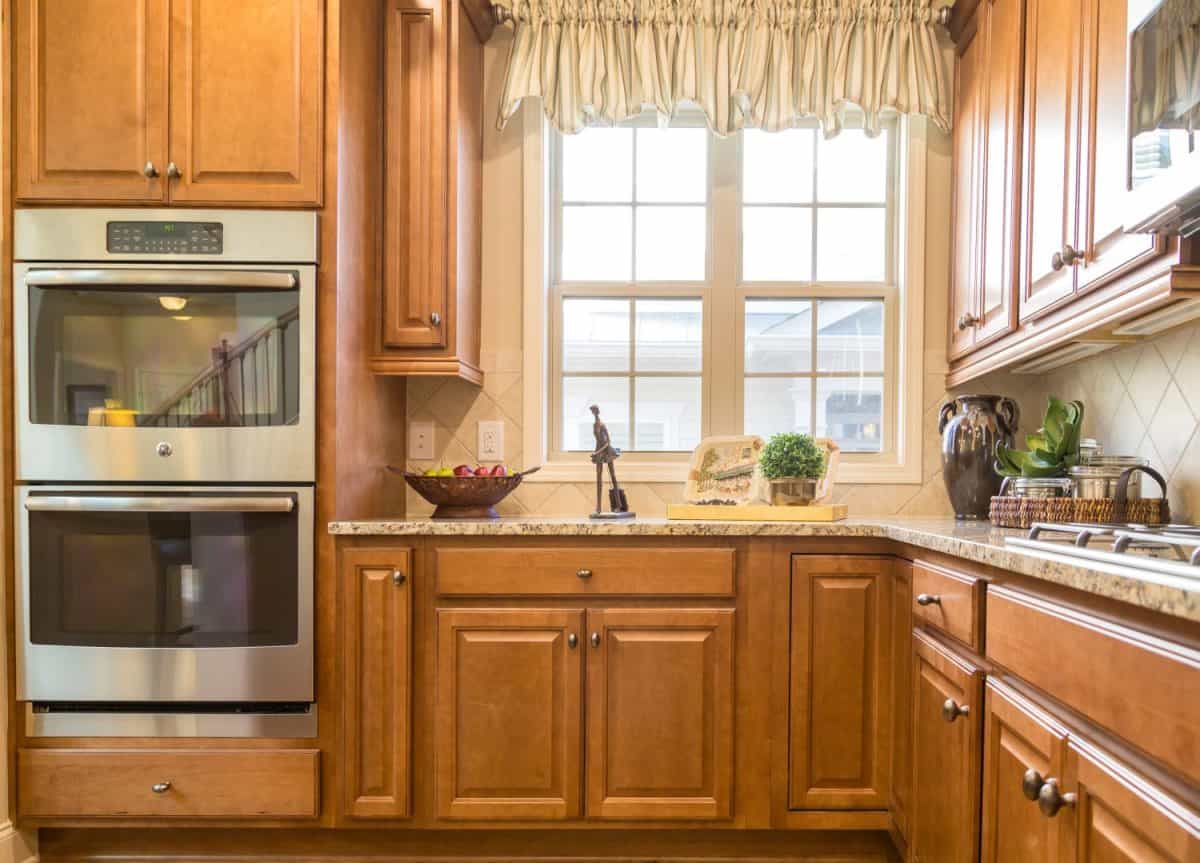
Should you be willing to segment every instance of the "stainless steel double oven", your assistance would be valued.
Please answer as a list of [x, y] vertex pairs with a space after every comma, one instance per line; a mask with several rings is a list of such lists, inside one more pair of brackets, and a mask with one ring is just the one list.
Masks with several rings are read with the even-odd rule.
[[16, 211], [14, 281], [18, 699], [28, 703], [31, 734], [309, 736], [315, 734], [313, 662], [316, 214], [292, 212], [36, 209]]

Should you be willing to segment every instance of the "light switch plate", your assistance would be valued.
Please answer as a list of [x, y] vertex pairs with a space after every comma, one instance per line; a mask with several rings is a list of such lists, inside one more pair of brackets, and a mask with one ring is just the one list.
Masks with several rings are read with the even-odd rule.
[[408, 447], [408, 459], [417, 460], [431, 461], [435, 458], [434, 443], [434, 422], [411, 422], [409, 426]]
[[500, 421], [480, 421], [478, 425], [477, 457], [480, 462], [502, 462], [504, 458], [504, 424]]

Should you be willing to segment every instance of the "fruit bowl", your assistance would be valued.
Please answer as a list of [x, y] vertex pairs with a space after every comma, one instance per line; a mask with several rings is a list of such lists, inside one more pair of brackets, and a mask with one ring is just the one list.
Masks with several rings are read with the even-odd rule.
[[403, 475], [407, 483], [425, 500], [436, 507], [432, 517], [436, 519], [490, 519], [499, 517], [494, 507], [518, 486], [524, 477], [537, 471], [539, 467], [503, 476], [432, 476], [414, 473], [389, 465], [389, 471]]

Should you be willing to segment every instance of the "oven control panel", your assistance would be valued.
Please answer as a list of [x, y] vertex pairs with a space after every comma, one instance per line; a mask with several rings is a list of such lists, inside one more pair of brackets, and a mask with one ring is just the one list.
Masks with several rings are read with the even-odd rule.
[[170, 255], [219, 254], [223, 253], [223, 225], [217, 222], [137, 221], [108, 221], [107, 225], [106, 248], [109, 253]]

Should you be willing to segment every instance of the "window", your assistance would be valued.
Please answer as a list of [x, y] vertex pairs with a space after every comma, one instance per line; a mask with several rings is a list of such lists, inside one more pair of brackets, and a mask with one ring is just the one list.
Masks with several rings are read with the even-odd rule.
[[551, 478], [568, 478], [570, 464], [585, 466], [593, 444], [590, 405], [598, 405], [630, 479], [678, 479], [683, 472], [652, 469], [684, 464], [692, 448], [705, 436], [801, 431], [835, 439], [844, 452], [842, 473], [872, 481], [919, 481], [921, 306], [905, 243], [923, 243], [924, 176], [906, 177], [914, 136], [909, 124], [921, 123], [917, 142], [923, 159], [923, 121], [890, 122], [875, 139], [851, 128], [827, 141], [814, 125], [771, 134], [751, 129], [725, 140], [710, 134], [699, 117], [659, 129], [652, 118], [562, 137], [541, 127], [526, 136], [526, 166], [541, 179], [539, 220], [545, 242], [531, 319], [546, 330], [527, 387], [527, 412], [548, 406], [525, 440], [542, 448]]

